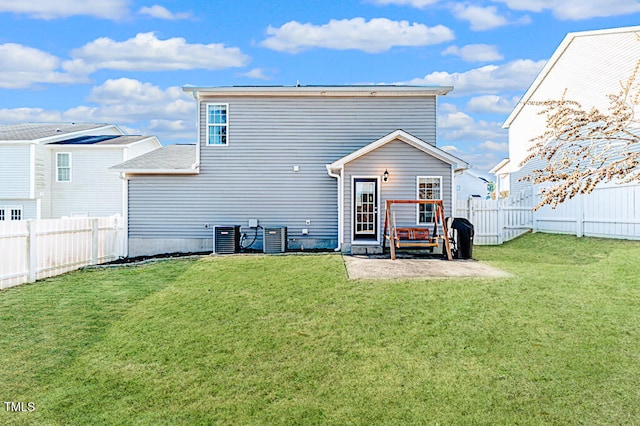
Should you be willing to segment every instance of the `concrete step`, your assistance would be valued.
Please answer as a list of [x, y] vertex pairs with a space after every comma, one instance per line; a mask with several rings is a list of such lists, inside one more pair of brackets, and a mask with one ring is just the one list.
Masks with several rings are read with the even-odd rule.
[[384, 249], [380, 246], [362, 246], [352, 245], [351, 248], [351, 254], [356, 255], [363, 255], [382, 254]]

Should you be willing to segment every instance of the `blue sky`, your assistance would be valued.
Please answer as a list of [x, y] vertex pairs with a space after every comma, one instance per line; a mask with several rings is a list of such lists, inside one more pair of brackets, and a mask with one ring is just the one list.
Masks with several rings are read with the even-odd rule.
[[476, 1], [421, 0], [268, 1], [122, 0], [0, 0], [0, 123], [68, 121], [114, 122], [132, 134], [155, 134], [163, 144], [195, 142], [195, 101], [180, 90], [182, 86], [273, 85], [389, 84], [454, 85], [454, 91], [439, 100], [438, 145], [471, 163], [481, 175], [507, 155], [507, 133], [500, 126], [567, 33], [640, 24], [640, 2], [635, 0], [498, 0]]

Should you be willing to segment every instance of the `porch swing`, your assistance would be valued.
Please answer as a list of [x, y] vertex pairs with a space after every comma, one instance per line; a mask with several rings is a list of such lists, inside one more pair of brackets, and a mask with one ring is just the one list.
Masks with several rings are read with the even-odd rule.
[[[443, 200], [386, 200], [383, 248], [383, 252], [386, 248], [386, 242], [389, 241], [390, 251], [392, 260], [396, 260], [396, 250], [407, 247], [420, 248], [430, 248], [438, 246], [440, 241], [444, 241], [444, 247], [448, 260], [453, 260], [447, 226], [444, 213]], [[434, 215], [433, 232], [431, 233], [428, 227], [417, 227], [419, 226], [405, 227], [397, 226], [396, 219], [396, 212], [393, 206], [400, 205], [430, 205], [434, 206]], [[438, 233], [440, 224], [443, 233]]]

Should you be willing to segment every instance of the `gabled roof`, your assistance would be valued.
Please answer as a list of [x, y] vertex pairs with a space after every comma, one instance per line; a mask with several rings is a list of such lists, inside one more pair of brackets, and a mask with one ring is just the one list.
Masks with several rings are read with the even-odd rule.
[[425, 142], [418, 138], [400, 129], [398, 129], [352, 153], [326, 166], [329, 172], [336, 171], [343, 169], [344, 165], [361, 157], [391, 142], [398, 140], [408, 144], [444, 162], [452, 165], [455, 170], [469, 168], [469, 164], [445, 151]]
[[198, 166], [196, 162], [196, 152], [197, 148], [195, 144], [185, 144], [183, 145], [170, 145], [154, 150], [112, 167], [110, 169], [123, 172], [127, 174], [198, 174]]
[[489, 180], [484, 177], [478, 175], [474, 173], [467, 169], [463, 169], [465, 170], [460, 170], [458, 174], [461, 175], [467, 175], [473, 178], [481, 181], [485, 183], [489, 183]]
[[508, 173], [510, 172], [509, 168], [510, 162], [510, 158], [506, 158], [502, 160], [495, 166], [489, 171], [489, 173], [496, 174], [501, 174]]
[[[509, 128], [512, 123], [519, 114], [525, 105], [529, 102], [553, 69], [563, 57], [574, 41], [581, 38], [634, 33], [640, 33], [640, 26], [634, 26], [632, 27], [626, 27], [588, 31], [568, 33], [521, 99], [504, 123], [502, 128]], [[621, 51], [628, 51], [628, 47], [612, 41], [604, 46], [604, 49], [592, 50], [591, 53], [596, 56], [596, 60], [606, 64], [609, 70], [616, 66], [610, 59], [617, 57]], [[609, 73], [605, 72], [601, 73], [593, 71], [593, 67], [589, 67], [592, 69], [582, 71], [592, 73], [594, 78], [607, 77]], [[613, 50], [618, 48], [618, 52]], [[635, 66], [635, 62], [630, 65]]]
[[25, 123], [5, 125], [0, 125], [0, 141], [41, 141], [45, 143], [47, 139], [58, 140], [66, 136], [89, 131], [95, 131], [99, 129], [110, 130], [115, 130], [122, 134], [124, 133], [115, 125], [102, 123]]

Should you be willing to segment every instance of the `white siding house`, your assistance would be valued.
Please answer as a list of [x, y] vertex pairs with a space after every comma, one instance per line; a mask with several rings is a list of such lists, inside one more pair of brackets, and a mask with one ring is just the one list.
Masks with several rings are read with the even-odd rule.
[[471, 197], [474, 197], [482, 199], [486, 199], [489, 195], [488, 186], [490, 182], [487, 178], [478, 175], [468, 170], [462, 170], [454, 174], [455, 196], [456, 200], [465, 200]]
[[566, 99], [578, 101], [586, 111], [595, 106], [605, 112], [609, 105], [608, 95], [618, 93], [622, 82], [626, 82], [631, 75], [640, 56], [639, 26], [622, 28], [570, 33], [564, 39], [502, 126], [509, 131], [509, 154], [511, 179], [510, 183], [512, 192], [517, 192], [529, 183], [518, 181], [537, 165], [530, 162], [525, 166], [520, 165], [528, 154], [528, 150], [531, 145], [530, 140], [542, 134], [545, 130], [545, 117], [538, 114], [540, 107], [529, 104], [530, 102], [560, 99], [566, 90]]
[[[515, 196], [525, 190], [537, 193], [538, 189], [521, 179], [535, 169], [544, 166], [539, 159], [521, 164], [528, 154], [532, 139], [544, 133], [546, 129], [545, 116], [539, 115], [540, 107], [530, 103], [537, 101], [558, 100], [564, 95], [566, 99], [578, 101], [586, 111], [594, 107], [605, 113], [610, 105], [608, 95], [620, 93], [621, 83], [626, 82], [632, 74], [640, 58], [640, 26], [570, 33], [564, 39], [503, 125], [509, 132], [509, 160], [498, 165], [492, 171], [510, 177], [510, 193]], [[639, 184], [622, 185], [609, 183], [600, 186], [591, 194], [577, 196], [553, 209], [546, 206], [534, 213], [534, 230], [620, 238], [640, 238], [640, 198], [638, 194]]]
[[155, 136], [127, 136], [116, 125], [87, 123], [28, 123], [0, 126], [0, 220], [42, 219], [76, 215], [89, 216], [107, 216], [115, 214], [126, 215], [125, 183], [116, 172], [109, 170], [111, 166], [160, 147], [159, 142]]

